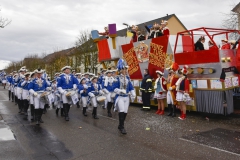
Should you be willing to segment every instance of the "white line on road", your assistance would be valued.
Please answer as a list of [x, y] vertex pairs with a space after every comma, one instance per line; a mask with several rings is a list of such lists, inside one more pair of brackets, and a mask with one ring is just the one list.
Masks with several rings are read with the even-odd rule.
[[213, 147], [203, 144], [189, 140], [182, 138], [178, 138], [181, 140], [195, 144], [196, 144], [206, 147], [220, 151], [224, 152], [238, 156], [240, 156], [240, 154], [239, 154], [225, 150], [214, 147]]

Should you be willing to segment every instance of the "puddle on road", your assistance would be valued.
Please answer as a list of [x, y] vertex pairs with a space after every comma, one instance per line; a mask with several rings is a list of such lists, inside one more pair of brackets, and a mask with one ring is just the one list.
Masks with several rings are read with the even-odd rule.
[[0, 131], [0, 141], [3, 141], [16, 140], [12, 131], [8, 128], [1, 128]]

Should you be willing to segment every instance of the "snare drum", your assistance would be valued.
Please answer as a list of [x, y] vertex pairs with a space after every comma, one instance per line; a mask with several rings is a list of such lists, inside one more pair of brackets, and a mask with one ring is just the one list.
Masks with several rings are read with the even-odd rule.
[[77, 93], [73, 90], [69, 91], [66, 93], [67, 98], [68, 97], [70, 97], [76, 94]]
[[114, 92], [111, 93], [111, 97], [113, 100], [116, 96], [116, 93]]
[[106, 98], [105, 96], [99, 96], [97, 97], [97, 101], [100, 105], [104, 105]]

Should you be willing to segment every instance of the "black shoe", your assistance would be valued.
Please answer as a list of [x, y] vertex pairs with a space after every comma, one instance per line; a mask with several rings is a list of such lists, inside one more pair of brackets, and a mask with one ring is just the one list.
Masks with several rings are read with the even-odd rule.
[[59, 108], [57, 108], [56, 110], [56, 114], [58, 117]]
[[96, 116], [98, 115], [92, 115], [94, 119], [100, 119]]
[[176, 117], [176, 114], [174, 113], [173, 112], [172, 117]]
[[173, 113], [172, 108], [172, 104], [168, 104], [168, 112], [169, 112], [167, 116], [172, 116], [172, 111]]
[[36, 125], [40, 125], [40, 123], [37, 119], [36, 124]]
[[86, 116], [87, 116], [86, 109], [87, 111], [87, 107], [83, 107], [83, 115]]
[[40, 123], [44, 123], [44, 122], [41, 118], [39, 121]]
[[122, 134], [127, 134], [126, 130], [123, 128], [121, 129], [119, 129]]
[[112, 116], [111, 112], [108, 112], [108, 117], [112, 117]]
[[66, 119], [64, 120], [69, 121], [69, 117], [68, 116], [64, 118]]

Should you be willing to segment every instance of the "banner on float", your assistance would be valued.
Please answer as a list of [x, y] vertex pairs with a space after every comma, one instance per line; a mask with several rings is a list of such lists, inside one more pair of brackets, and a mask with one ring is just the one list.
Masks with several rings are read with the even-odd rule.
[[155, 79], [157, 78], [156, 71], [157, 70], [159, 70], [164, 73], [165, 63], [167, 55], [166, 53], [168, 48], [168, 36], [163, 36], [156, 38], [152, 39], [151, 43], [150, 44], [149, 62], [148, 64], [149, 74]]
[[128, 43], [130, 44], [122, 45], [121, 48], [122, 46], [123, 58], [126, 62], [129, 67], [128, 69], [128, 73], [131, 79], [142, 79], [142, 76], [138, 60], [135, 52], [134, 47], [132, 43]]

